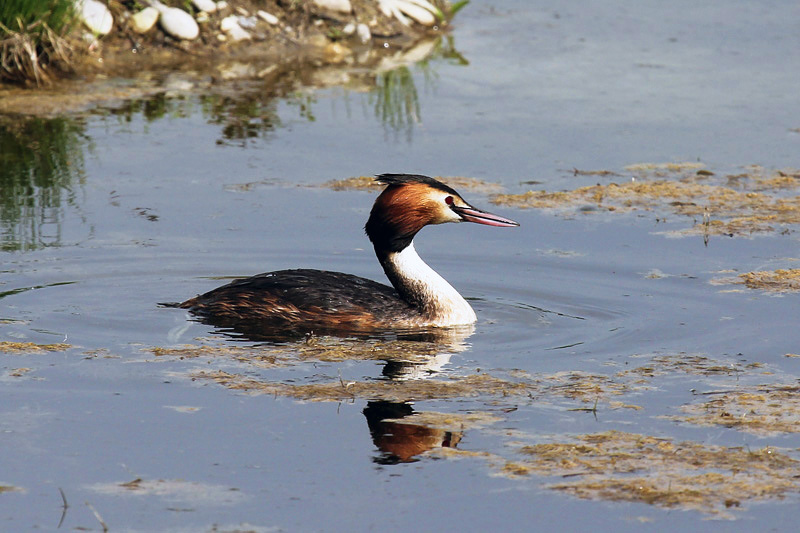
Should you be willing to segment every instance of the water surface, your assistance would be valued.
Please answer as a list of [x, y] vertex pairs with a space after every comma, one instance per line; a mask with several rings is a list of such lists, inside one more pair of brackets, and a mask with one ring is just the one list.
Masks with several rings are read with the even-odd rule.
[[[699, 161], [720, 177], [752, 164], [774, 169], [798, 167], [798, 64], [797, 6], [789, 2], [715, 4], [621, 2], [610, 5], [506, 2], [471, 5], [460, 13], [447, 53], [376, 79], [372, 91], [306, 88], [279, 95], [247, 89], [234, 98], [210, 91], [138, 101], [80, 116], [26, 121], [0, 126], [2, 265], [0, 276], [0, 342], [65, 344], [38, 351], [3, 349], [0, 425], [5, 442], [0, 503], [8, 530], [101, 528], [101, 519], [113, 530], [253, 530], [566, 529], [707, 530], [707, 518], [726, 519], [725, 530], [788, 529], [796, 520], [797, 481], [769, 473], [747, 482], [782, 487], [762, 497], [704, 487], [716, 497], [696, 503], [555, 486], [575, 481], [649, 478], [674, 489], [694, 473], [690, 462], [659, 470], [653, 457], [625, 472], [605, 471], [597, 461], [551, 470], [530, 453], [537, 444], [579, 443], [582, 436], [632, 434], [663, 441], [777, 454], [791, 459], [782, 468], [791, 475], [798, 446], [797, 430], [759, 431], [735, 423], [702, 425], [681, 409], [735, 392], [762, 396], [797, 383], [798, 330], [796, 293], [776, 294], [710, 282], [742, 272], [797, 267], [797, 227], [750, 237], [668, 237], [696, 223], [664, 207], [621, 214], [569, 210], [556, 212], [491, 205], [492, 193], [462, 189], [467, 200], [521, 222], [514, 231], [466, 224], [426, 228], [416, 241], [420, 254], [472, 301], [480, 320], [470, 334], [400, 346], [391, 339], [317, 340], [319, 345], [264, 346], [232, 339], [176, 310], [156, 307], [157, 302], [181, 300], [220, 285], [226, 278], [291, 267], [324, 268], [384, 280], [362, 229], [376, 192], [322, 187], [329, 180], [388, 172], [479, 178], [515, 194], [533, 189], [560, 190], [631, 179], [630, 163]], [[391, 438], [406, 431], [418, 448], [399, 448]], [[792, 398], [781, 397], [789, 423], [797, 417]], [[617, 176], [575, 175], [573, 169], [614, 171]], [[261, 387], [227, 388], [248, 379]], [[392, 426], [397, 417], [416, 422]]]

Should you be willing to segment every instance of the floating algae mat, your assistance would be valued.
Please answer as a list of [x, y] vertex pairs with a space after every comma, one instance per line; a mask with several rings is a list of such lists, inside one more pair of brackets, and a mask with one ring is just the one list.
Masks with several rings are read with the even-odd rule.
[[358, 398], [363, 399], [391, 401], [414, 401], [438, 399], [465, 398], [481, 396], [527, 396], [534, 390], [528, 384], [514, 382], [482, 373], [460, 378], [400, 381], [378, 380], [356, 381], [335, 380], [324, 383], [313, 383], [295, 384], [261, 380], [243, 375], [219, 371], [198, 371], [191, 375], [192, 379], [213, 381], [227, 388], [254, 394], [262, 394], [283, 396], [305, 401], [340, 401]]
[[681, 410], [684, 414], [671, 417], [675, 420], [690, 424], [704, 426], [719, 426], [736, 429], [760, 436], [770, 436], [785, 433], [800, 433], [800, 387], [793, 385], [771, 385], [746, 387], [707, 394], [708, 400], [704, 402], [682, 406]]
[[[441, 358], [465, 349], [465, 345], [458, 342], [436, 342], [376, 339], [361, 340], [321, 337], [291, 344], [244, 347], [221, 345], [186, 345], [172, 348], [152, 347], [146, 350], [158, 357], [176, 357], [182, 359], [204, 359], [207, 364], [225, 365], [234, 370], [195, 370], [190, 373], [192, 379], [211, 381], [230, 389], [249, 393], [283, 396], [305, 401], [338, 401], [356, 398], [371, 400], [400, 401], [482, 397], [516, 397], [553, 396], [588, 403], [601, 401], [611, 406], [612, 398], [623, 394], [637, 385], [620, 382], [608, 376], [581, 372], [564, 372], [543, 376], [536, 376], [513, 370], [501, 377], [478, 371], [471, 374], [440, 373], [435, 365]], [[339, 375], [326, 382], [285, 382], [253, 376], [252, 370], [256, 368], [290, 368], [296, 364], [315, 362], [364, 361], [383, 361], [392, 372], [383, 372], [395, 379], [371, 379], [360, 381], [346, 381]], [[623, 406], [617, 401], [615, 407]]]
[[566, 493], [582, 499], [650, 504], [658, 507], [699, 511], [716, 518], [735, 518], [732, 510], [743, 508], [746, 502], [779, 499], [800, 492], [800, 462], [782, 450], [771, 447], [752, 450], [746, 448], [706, 445], [694, 442], [675, 442], [671, 439], [611, 430], [607, 432], [579, 435], [563, 440], [553, 438], [550, 442], [520, 445], [517, 441], [509, 447], [515, 447], [516, 457], [512, 460], [487, 452], [467, 452], [452, 448], [438, 448], [432, 452], [436, 457], [449, 458], [473, 457], [486, 460], [497, 475], [513, 478], [536, 476], [561, 479], [546, 485], [549, 489]]
[[743, 502], [779, 498], [800, 491], [800, 461], [775, 448], [767, 447], [756, 450], [743, 448], [706, 445], [694, 442], [675, 442], [670, 439], [616, 431], [580, 435], [563, 442], [553, 442], [521, 446], [518, 451], [521, 459], [499, 465], [503, 475], [534, 475], [563, 478], [547, 486], [551, 489], [564, 492], [585, 499], [644, 503], [661, 507], [696, 510], [720, 517], [731, 517], [729, 510], [742, 506]]
[[390, 360], [410, 362], [427, 362], [431, 357], [446, 351], [456, 352], [466, 350], [466, 345], [456, 339], [452, 342], [391, 340], [387, 339], [351, 339], [326, 336], [324, 337], [311, 337], [304, 341], [285, 344], [261, 344], [253, 346], [241, 346], [222, 344], [185, 345], [170, 347], [151, 347], [146, 350], [158, 357], [167, 356], [189, 359], [204, 357], [209, 358], [222, 358], [247, 363], [259, 362], [280, 366], [308, 360], [329, 362], [359, 360]]
[[67, 350], [71, 347], [69, 344], [60, 343], [50, 344], [38, 344], [29, 342], [0, 341], [0, 352], [5, 353], [17, 354], [38, 353], [55, 352]]
[[[500, 193], [503, 189], [502, 185], [485, 181], [475, 178], [459, 176], [433, 176], [438, 180], [458, 190], [465, 190], [480, 193]], [[354, 190], [380, 190], [385, 187], [376, 180], [374, 176], [358, 176], [342, 179], [330, 180], [320, 186], [330, 188], [337, 191]]]
[[731, 276], [712, 279], [711, 283], [715, 285], [742, 285], [749, 289], [758, 290], [770, 293], [788, 293], [800, 291], [800, 269], [777, 269], [773, 271], [756, 271], [748, 272], [732, 277]]
[[[255, 394], [277, 395], [308, 401], [339, 401], [343, 399], [425, 400], [465, 397], [505, 397], [528, 398], [540, 403], [562, 402], [565, 407], [576, 407], [572, 403], [578, 401], [580, 407], [591, 404], [614, 408], [638, 408], [618, 401], [623, 397], [657, 389], [651, 380], [667, 376], [691, 376], [701, 379], [733, 380], [737, 387], [756, 384], [760, 377], [776, 374], [768, 366], [757, 362], [748, 363], [736, 360], [719, 360], [706, 355], [690, 353], [630, 355], [626, 360], [625, 369], [610, 374], [575, 371], [566, 371], [549, 374], [534, 374], [520, 370], [486, 372], [478, 370], [469, 373], [428, 371], [424, 379], [384, 379], [346, 380], [339, 376], [333, 376], [326, 382], [318, 377], [314, 383], [291, 380], [287, 382], [260, 375], [255, 370], [284, 369], [305, 363], [353, 361], [382, 361], [388, 365], [426, 368], [435, 357], [459, 351], [462, 346], [429, 342], [374, 339], [360, 341], [330, 337], [321, 337], [315, 341], [280, 345], [235, 346], [223, 345], [185, 345], [173, 348], [151, 347], [146, 350], [160, 357], [203, 360], [203, 369], [190, 370], [188, 374], [192, 379], [213, 381], [230, 389]], [[211, 365], [217, 365], [216, 370], [207, 369]]]
[[758, 289], [773, 292], [793, 292], [800, 291], [800, 269], [779, 269], [774, 271], [758, 271], [745, 273], [739, 275], [739, 282], [752, 289]]
[[748, 272], [739, 276], [743, 283], [750, 288], [777, 292], [800, 291], [800, 269], [779, 269], [774, 271], [766, 271]]
[[717, 235], [740, 236], [780, 231], [788, 226], [800, 223], [800, 196], [793, 193], [800, 187], [800, 171], [795, 169], [779, 170], [768, 174], [762, 167], [749, 167], [742, 173], [719, 175], [697, 163], [669, 163], [665, 164], [639, 164], [626, 167], [625, 172], [620, 174], [609, 171], [574, 171], [575, 175], [606, 176], [617, 179], [621, 176], [627, 180], [580, 187], [572, 190], [550, 192], [542, 190], [532, 190], [519, 194], [498, 194], [491, 199], [495, 204], [524, 208], [548, 209], [571, 213], [655, 211], [660, 220], [665, 212], [692, 218], [692, 227], [676, 232], [679, 235]]

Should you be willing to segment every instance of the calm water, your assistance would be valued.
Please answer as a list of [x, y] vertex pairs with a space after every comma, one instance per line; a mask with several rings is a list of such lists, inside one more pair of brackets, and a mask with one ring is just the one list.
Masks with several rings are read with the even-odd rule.
[[[427, 228], [416, 241], [420, 254], [473, 302], [480, 319], [472, 334], [438, 350], [437, 373], [416, 372], [420, 382], [486, 374], [515, 382], [554, 383], [554, 376], [593, 374], [625, 386], [618, 398], [599, 392], [576, 398], [544, 384], [531, 394], [465, 393], [409, 402], [378, 402], [367, 393], [344, 401], [299, 401], [278, 393], [247, 394], [198, 377], [198, 372], [222, 370], [271, 384], [386, 383], [397, 369], [379, 357], [331, 359], [287, 356], [276, 367], [218, 355], [195, 358], [155, 356], [151, 349], [198, 345], [248, 348], [156, 302], [180, 300], [222, 284], [221, 278], [300, 266], [344, 271], [384, 281], [362, 229], [376, 192], [320, 188], [330, 179], [390, 172], [473, 177], [499, 184], [508, 192], [570, 189], [610, 178], [572, 175], [571, 169], [620, 171], [633, 162], [701, 161], [721, 175], [755, 163], [770, 168], [798, 167], [800, 111], [795, 88], [800, 86], [800, 8], [793, 2], [691, 4], [625, 1], [608, 5], [514, 2], [474, 3], [460, 13], [450, 47], [466, 61], [438, 54], [423, 64], [380, 76], [371, 92], [305, 88], [280, 98], [259, 97], [258, 87], [231, 100], [209, 93], [136, 102], [84, 116], [6, 124], [0, 130], [0, 341], [71, 345], [53, 353], [1, 353], [0, 428], [4, 450], [0, 478], [0, 529], [11, 531], [89, 528], [131, 531], [255, 530], [520, 530], [706, 530], [713, 525], [727, 531], [790, 530], [797, 521], [797, 481], [778, 496], [741, 503], [729, 522], [707, 522], [722, 514], [622, 501], [611, 496], [582, 499], [548, 487], [565, 480], [562, 473], [510, 476], [502, 463], [524, 460], [520, 447], [614, 430], [711, 446], [798, 449], [800, 438], [790, 430], [769, 435], [674, 421], [683, 405], [698, 402], [693, 392], [797, 381], [800, 346], [797, 296], [726, 290], [709, 282], [724, 272], [797, 267], [797, 230], [753, 238], [667, 238], [662, 231], [689, 228], [693, 221], [655, 211], [621, 215], [561, 214], [494, 206], [482, 191], [462, 190], [467, 200], [521, 222], [513, 231], [466, 224]], [[391, 413], [441, 413], [463, 422], [448, 443], [463, 455], [429, 453], [400, 464], [380, 446], [380, 420], [369, 416], [382, 409]], [[703, 356], [731, 373], [665, 370], [643, 384], [616, 374], [663, 357], [684, 358]], [[441, 440], [441, 424], [420, 424], [424, 431]]]

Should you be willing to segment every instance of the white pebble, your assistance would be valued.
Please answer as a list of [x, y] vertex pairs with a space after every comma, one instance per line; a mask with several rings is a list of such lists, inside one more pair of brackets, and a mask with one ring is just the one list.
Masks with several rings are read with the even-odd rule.
[[380, 9], [386, 16], [394, 18], [406, 26], [410, 24], [408, 17], [421, 24], [428, 26], [432, 26], [436, 24], [436, 19], [435, 15], [440, 13], [439, 9], [426, 0], [378, 0], [378, 5]]
[[372, 36], [371, 37], [371, 32], [368, 26], [363, 23], [357, 25], [356, 31], [358, 36], [362, 43], [366, 43], [370, 41]]
[[192, 40], [198, 37], [199, 33], [199, 26], [192, 16], [188, 13], [178, 8], [167, 7], [159, 2], [154, 1], [150, 4], [159, 11], [161, 15], [159, 21], [162, 28], [165, 32], [171, 36], [179, 39]]
[[248, 40], [252, 39], [251, 34], [239, 26], [238, 25], [232, 29], [228, 31], [228, 35], [232, 40], [237, 41]]
[[159, 11], [152, 7], [148, 7], [135, 14], [131, 18], [131, 24], [134, 31], [138, 33], [145, 33], [152, 29], [158, 21]]
[[433, 26], [436, 21], [434, 14], [430, 11], [411, 1], [398, 0], [397, 5], [398, 9], [411, 18], [422, 25]]
[[313, 0], [314, 4], [322, 8], [345, 13], [350, 13], [352, 10], [352, 6], [349, 0]]
[[86, 26], [94, 33], [100, 35], [105, 35], [109, 33], [113, 26], [113, 17], [106, 5], [96, 0], [78, 0], [75, 5], [80, 14], [81, 19]]
[[254, 17], [239, 17], [238, 22], [241, 27], [245, 29], [255, 29], [257, 22], [257, 18], [253, 16]]
[[231, 15], [226, 17], [221, 21], [220, 26], [221, 30], [225, 32], [229, 38], [235, 41], [248, 40], [252, 38], [249, 32], [242, 28], [239, 23], [239, 17], [235, 15]]
[[192, 0], [192, 4], [198, 9], [198, 11], [209, 13], [214, 13], [217, 9], [217, 4], [212, 0]]
[[274, 25], [278, 24], [279, 20], [276, 16], [262, 10], [258, 10], [257, 14], [260, 18], [269, 24]]
[[238, 17], [235, 15], [230, 15], [230, 16], [223, 18], [220, 24], [220, 29], [223, 31], [227, 31], [238, 24]]

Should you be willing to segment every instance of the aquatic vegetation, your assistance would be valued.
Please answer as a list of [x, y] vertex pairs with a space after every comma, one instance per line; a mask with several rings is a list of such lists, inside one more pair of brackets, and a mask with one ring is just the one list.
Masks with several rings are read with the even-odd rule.
[[[389, 424], [384, 433], [372, 434], [379, 449], [401, 461], [418, 460], [425, 455], [443, 459], [475, 459], [487, 462], [493, 475], [520, 478], [540, 477], [545, 488], [583, 499], [647, 504], [668, 509], [694, 510], [716, 518], [735, 518], [733, 511], [745, 508], [749, 503], [779, 499], [800, 492], [800, 461], [793, 450], [783, 450], [767, 444], [760, 448], [715, 445], [613, 430], [600, 433], [568, 435], [532, 435], [496, 429], [504, 410], [447, 413], [413, 412], [409, 407], [407, 415], [385, 417], [371, 424]], [[640, 416], [651, 416], [647, 408], [629, 402], [629, 398], [658, 393], [660, 380], [691, 377], [699, 384], [711, 382], [716, 389], [688, 396], [696, 400], [672, 409], [681, 413], [657, 416], [695, 426], [719, 426], [764, 437], [800, 431], [800, 404], [796, 384], [753, 384], [773, 372], [760, 362], [683, 353], [633, 355], [626, 359], [623, 370], [607, 374], [572, 372], [536, 375], [514, 369], [502, 377], [494, 372], [463, 374], [429, 374], [426, 379], [398, 380], [315, 380], [311, 382], [283, 382], [245, 372], [206, 369], [190, 371], [190, 379], [213, 382], [235, 391], [286, 397], [301, 401], [338, 401], [401, 402], [428, 400], [478, 398], [492, 406], [512, 406], [504, 412], [511, 412], [521, 403], [597, 413], [628, 408]], [[270, 350], [304, 353], [311, 359], [334, 361], [343, 356], [370, 361], [375, 347], [386, 341], [372, 341], [371, 348], [357, 349], [357, 344], [324, 339], [321, 347], [275, 346]], [[507, 452], [455, 448], [467, 430], [505, 436]], [[435, 351], [436, 344], [410, 342], [397, 345], [397, 353]], [[159, 355], [181, 356], [183, 350], [157, 349]], [[289, 356], [278, 356], [279, 365], [295, 364]]]
[[48, 344], [39, 344], [28, 342], [0, 341], [0, 353], [20, 354], [33, 353], [40, 353], [62, 351], [69, 349], [71, 345], [62, 343]]
[[570, 399], [574, 399], [587, 403], [595, 401], [600, 398], [607, 399], [612, 396], [618, 396], [628, 392], [629, 388], [626, 384], [616, 381], [611, 377], [574, 371], [572, 372], [561, 372], [543, 377], [537, 380], [543, 387], [542, 393], [549, 395], [554, 394]]
[[[623, 170], [639, 174], [652, 174], [656, 176], [666, 176], [671, 174], [689, 171], [695, 171], [700, 172], [705, 168], [705, 164], [698, 162], [668, 162], [666, 163], [638, 163], [625, 166]], [[711, 174], [706, 171], [706, 175]]]
[[729, 510], [741, 507], [745, 502], [777, 498], [800, 491], [796, 478], [800, 472], [800, 462], [780, 450], [770, 447], [754, 450], [738, 447], [716, 446], [693, 442], [675, 442], [670, 439], [616, 431], [579, 435], [569, 441], [525, 445], [518, 450], [523, 459], [503, 468], [515, 475], [528, 474], [575, 479], [548, 484], [550, 489], [568, 493], [583, 499], [636, 502], [668, 508], [691, 509], [722, 517], [731, 517]]
[[[508, 377], [498, 377], [485, 372], [465, 375], [450, 375], [439, 373], [439, 366], [447, 361], [448, 356], [466, 349], [463, 339], [456, 337], [429, 341], [380, 339], [340, 339], [333, 337], [312, 338], [308, 341], [276, 345], [264, 344], [256, 346], [204, 345], [188, 345], [173, 347], [152, 347], [145, 350], [156, 356], [183, 359], [205, 359], [208, 363], [244, 368], [244, 373], [225, 370], [191, 370], [190, 377], [194, 380], [211, 381], [230, 389], [255, 394], [277, 395], [307, 401], [337, 401], [356, 398], [372, 400], [400, 401], [470, 397], [541, 397], [541, 401], [568, 400], [596, 406], [599, 402], [611, 409], [638, 408], [613, 399], [638, 387], [612, 377], [582, 372], [565, 372], [535, 377], [519, 371], [511, 371]], [[253, 375], [245, 369], [252, 368], [268, 369], [283, 368], [310, 361], [330, 362], [353, 361], [385, 361], [384, 374], [394, 379], [386, 380], [345, 381], [341, 377], [310, 383], [281, 381]], [[421, 375], [427, 379], [412, 379]]]
[[780, 269], [773, 271], [759, 271], [740, 274], [739, 277], [748, 288], [764, 290], [774, 292], [789, 292], [800, 291], [800, 269]]
[[601, 433], [575, 435], [566, 439], [560, 436], [538, 437], [542, 442], [525, 444], [516, 439], [508, 445], [513, 451], [513, 459], [489, 452], [441, 448], [430, 450], [431, 456], [448, 459], [474, 458], [487, 461], [495, 475], [513, 478], [539, 477], [559, 480], [545, 482], [544, 487], [583, 499], [616, 502], [641, 503], [669, 509], [692, 510], [701, 512], [715, 518], [734, 519], [733, 510], [743, 510], [748, 503], [778, 499], [800, 492], [800, 461], [792, 456], [791, 451], [768, 446], [758, 449], [709, 445], [690, 441], [676, 442], [672, 439], [612, 430]]
[[348, 381], [338, 380], [322, 383], [295, 384], [268, 381], [222, 371], [199, 371], [191, 374], [191, 379], [212, 381], [229, 389], [255, 394], [277, 395], [304, 401], [334, 401], [351, 400], [355, 398], [403, 402], [408, 401], [421, 400], [474, 397], [484, 395], [528, 395], [530, 391], [527, 385], [493, 377], [487, 374], [476, 374], [465, 377], [445, 380], [437, 379], [401, 381]]
[[[458, 189], [463, 189], [484, 194], [497, 193], [503, 190], [503, 186], [497, 183], [493, 183], [475, 178], [456, 176], [437, 176], [434, 178], [452, 187]], [[348, 178], [338, 179], [331, 180], [322, 184], [322, 187], [330, 188], [337, 191], [352, 190], [380, 190], [384, 187], [379, 183], [377, 183], [374, 176], [357, 176]]]
[[751, 167], [745, 173], [721, 177], [712, 172], [700, 169], [703, 165], [696, 163], [634, 164], [625, 168], [632, 175], [630, 181], [586, 186], [567, 191], [554, 191], [532, 190], [519, 194], [496, 195], [492, 201], [497, 204], [525, 208], [548, 209], [564, 212], [587, 214], [603, 212], [620, 213], [641, 210], [671, 213], [693, 219], [692, 226], [674, 233], [681, 235], [712, 235], [747, 236], [758, 233], [775, 232], [784, 226], [800, 224], [800, 196], [786, 195], [787, 191], [800, 187], [800, 172], [794, 169], [779, 171], [766, 175], [761, 167]]
[[708, 401], [681, 406], [682, 415], [677, 415], [670, 418], [682, 422], [702, 426], [720, 426], [739, 430], [761, 436], [769, 436], [787, 433], [800, 433], [800, 400], [797, 395], [800, 390], [796, 385], [765, 384], [758, 386], [742, 387], [735, 390], [705, 393]]
[[[380, 190], [384, 187], [379, 183], [377, 183], [374, 176], [358, 176], [347, 178], [330, 180], [322, 185], [324, 187], [330, 188], [337, 191], [352, 190]], [[442, 180], [439, 176], [435, 178]]]
[[19, 368], [15, 368], [9, 369], [6, 375], [9, 377], [22, 377], [33, 370], [32, 368], [23, 367]]
[[648, 378], [678, 373], [702, 376], [727, 375], [736, 375], [741, 372], [759, 368], [763, 365], [756, 363], [743, 364], [730, 362], [724, 363], [701, 354], [677, 353], [679, 354], [650, 354], [646, 356], [633, 356], [637, 359], [646, 357], [648, 363], [618, 373], [617, 377], [626, 377], [636, 375]]
[[475, 429], [487, 427], [502, 421], [503, 419], [495, 414], [488, 412], [478, 411], [466, 413], [445, 413], [429, 411], [416, 412], [408, 416], [396, 419], [383, 419], [401, 423], [418, 425], [454, 431], [463, 431], [467, 429]]
[[[538, 376], [513, 371], [509, 377], [500, 377], [484, 372], [466, 375], [445, 375], [431, 370], [424, 379], [401, 379], [417, 366], [431, 361], [431, 355], [401, 349], [400, 355], [395, 350], [380, 352], [369, 350], [360, 353], [362, 360], [380, 360], [407, 366], [406, 370], [392, 368], [392, 373], [400, 377], [393, 380], [346, 381], [339, 377], [326, 382], [302, 383], [277, 381], [253, 376], [247, 373], [230, 372], [223, 370], [209, 371], [203, 370], [190, 372], [191, 379], [211, 381], [230, 389], [255, 394], [276, 395], [306, 401], [338, 401], [357, 398], [371, 400], [402, 401], [481, 397], [530, 399], [535, 397], [540, 402], [578, 401], [580, 405], [594, 405], [590, 410], [596, 410], [599, 402], [609, 409], [639, 409], [635, 406], [612, 399], [639, 388], [637, 384], [630, 383], [607, 376], [578, 372], [567, 372]], [[268, 361], [270, 365], [276, 364], [283, 366], [295, 364], [299, 361], [285, 355]], [[234, 357], [235, 361], [256, 367], [261, 366], [261, 355], [251, 359]], [[330, 361], [337, 359], [319, 359]]]
[[252, 347], [202, 345], [199, 346], [187, 345], [183, 346], [166, 348], [162, 347], [153, 347], [146, 350], [158, 357], [164, 357], [166, 356], [184, 359], [224, 357], [232, 361], [246, 362], [250, 366], [261, 368], [277, 366], [277, 356], [268, 350], [262, 350]]
[[773, 271], [756, 271], [743, 273], [736, 276], [721, 277], [712, 279], [710, 284], [717, 285], [743, 285], [749, 289], [760, 290], [773, 293], [784, 293], [800, 291], [800, 269], [778, 269]]
[[444, 350], [460, 351], [466, 348], [457, 343], [448, 344], [433, 342], [369, 339], [340, 339], [333, 337], [313, 337], [306, 341], [284, 345], [276, 345], [266, 344], [255, 346], [207, 345], [188, 345], [173, 347], [151, 347], [146, 350], [158, 357], [177, 357], [182, 359], [205, 358], [216, 359], [220, 358], [252, 364], [278, 366], [287, 366], [298, 362], [311, 360], [327, 362], [361, 360], [376, 360], [412, 362], [425, 362]]

